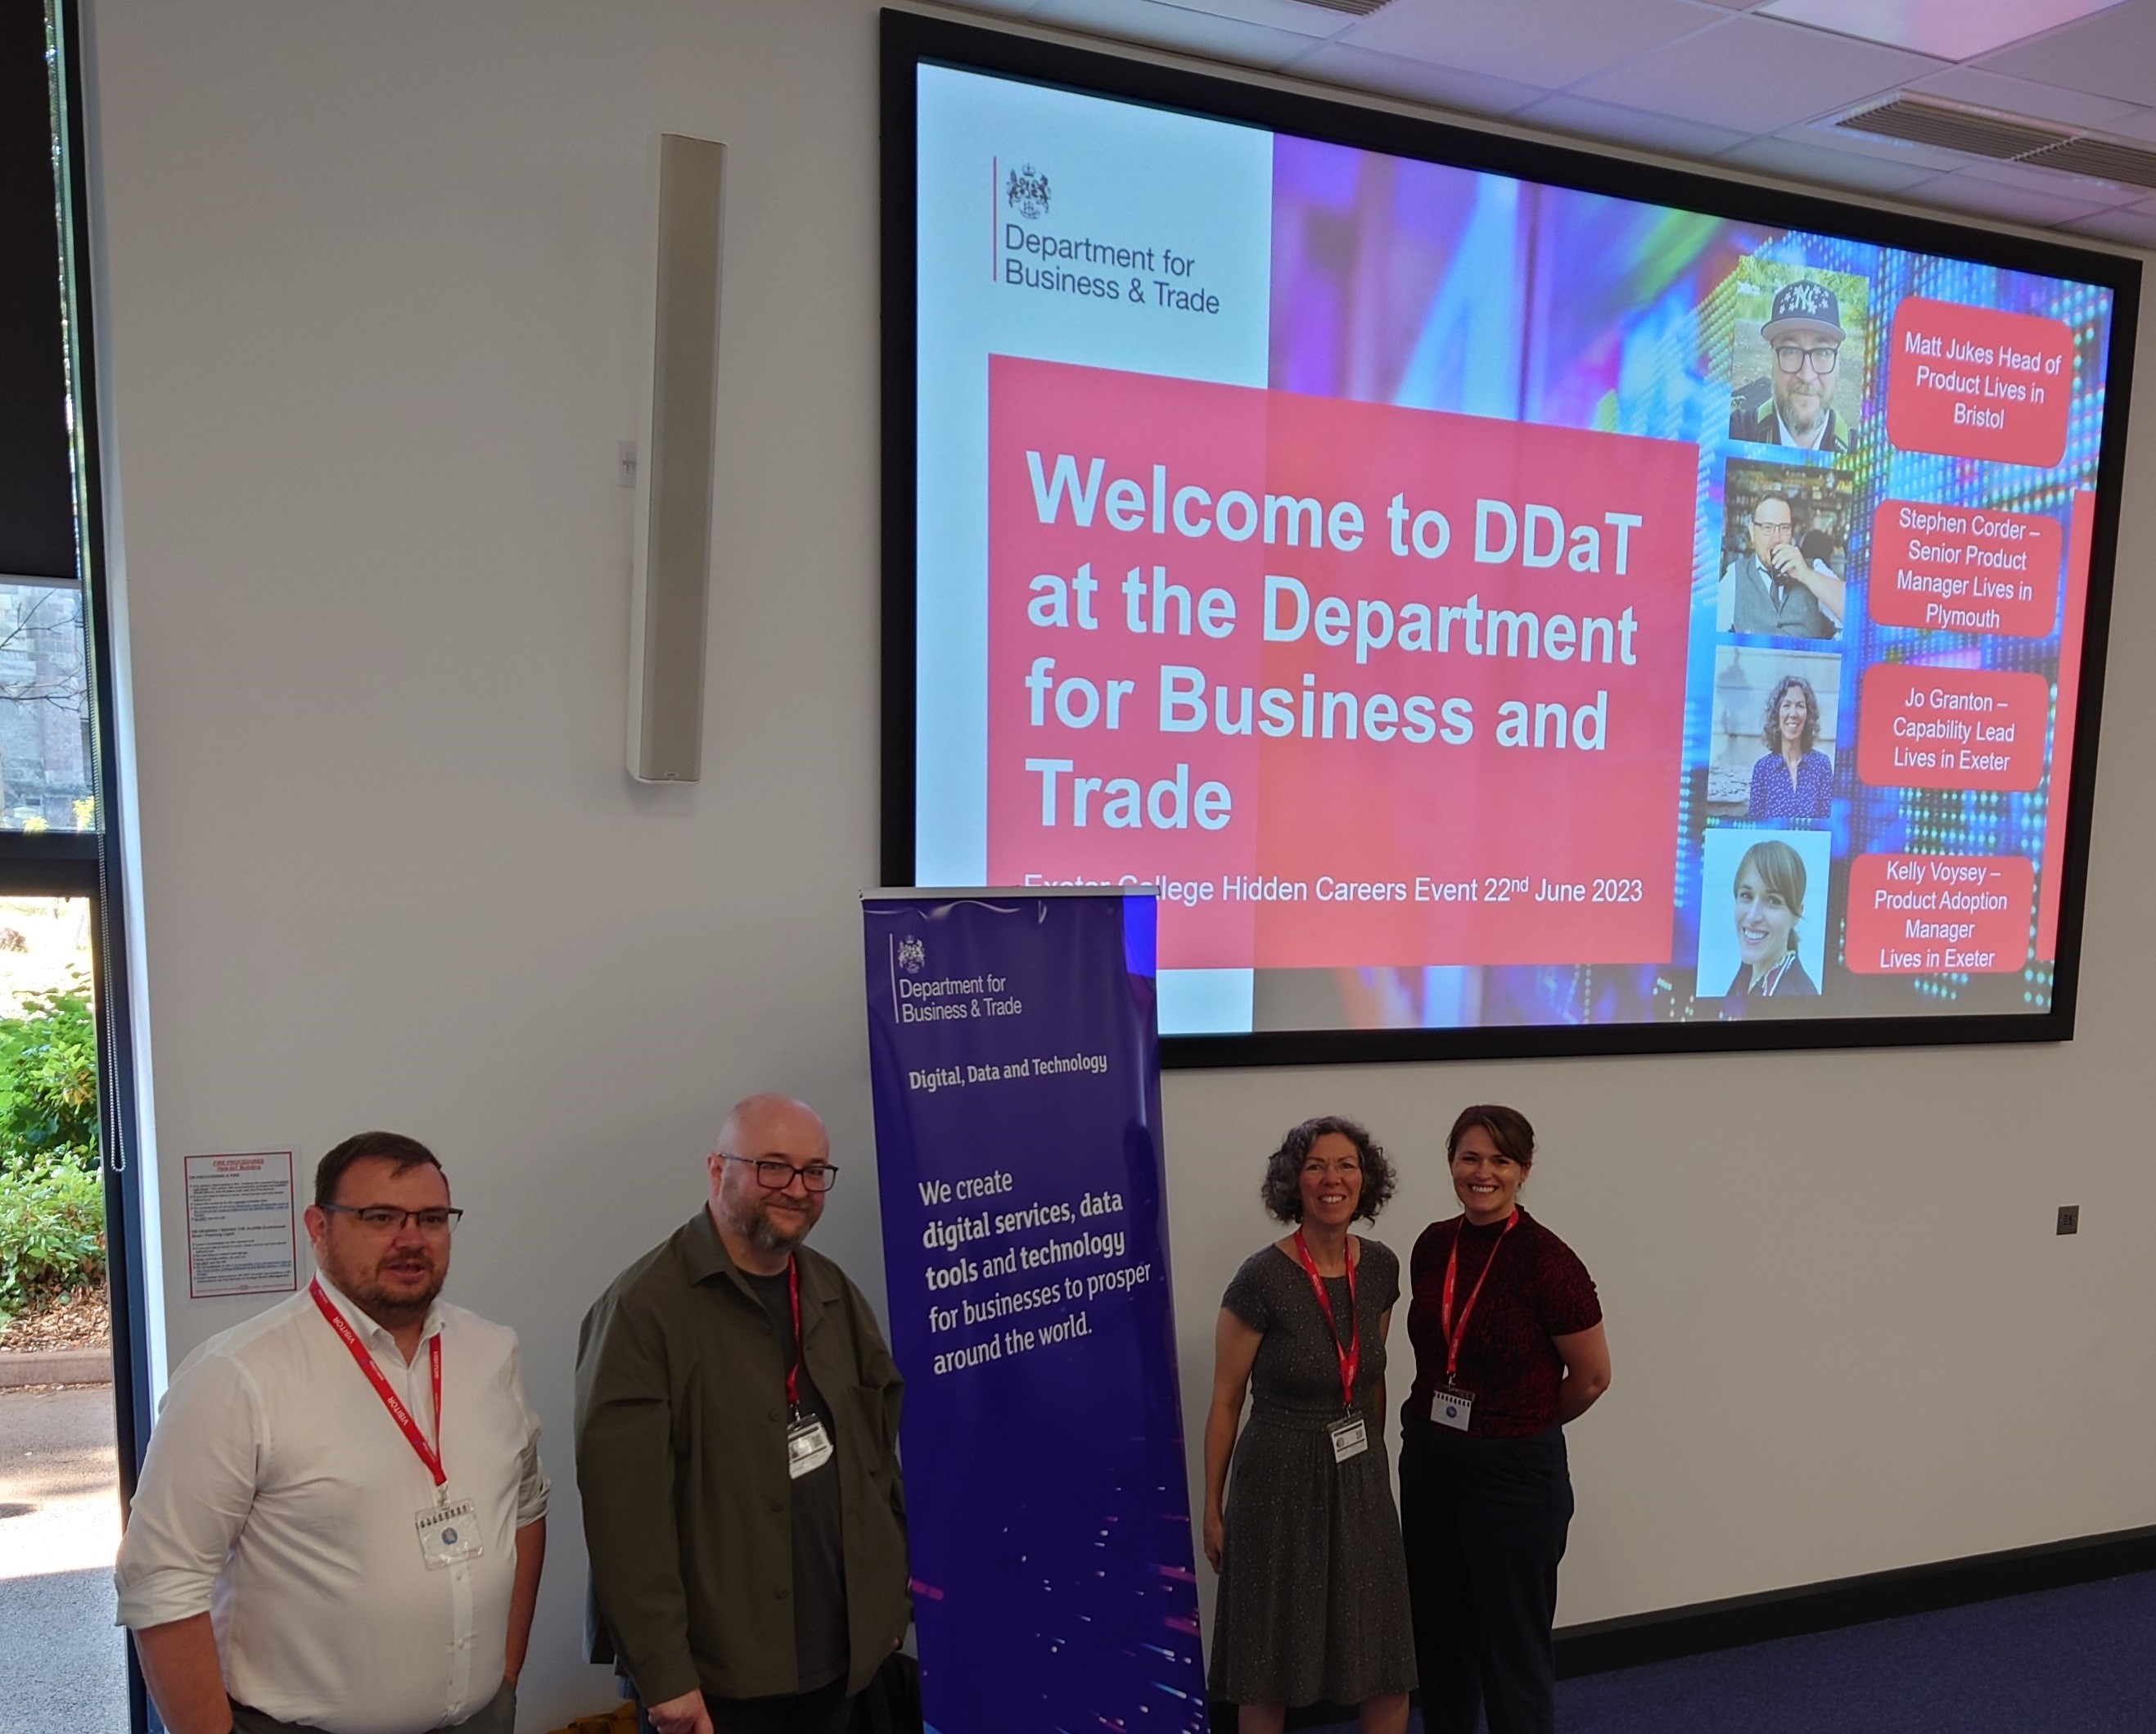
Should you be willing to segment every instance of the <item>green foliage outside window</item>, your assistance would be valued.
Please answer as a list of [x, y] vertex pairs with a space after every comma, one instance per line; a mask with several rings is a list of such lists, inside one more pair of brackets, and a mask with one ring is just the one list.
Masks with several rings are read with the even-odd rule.
[[0, 1171], [18, 1176], [64, 1165], [91, 1171], [98, 1166], [97, 1082], [94, 1019], [88, 985], [77, 972], [65, 987], [25, 994], [19, 1015], [0, 1020]]
[[33, 1176], [0, 1176], [0, 1320], [102, 1279], [105, 1262], [103, 1199], [100, 1174], [61, 1165]]
[[98, 1150], [97, 1077], [93, 1011], [87, 985], [78, 973], [65, 987], [25, 994], [17, 1016], [0, 1019], [0, 1319], [101, 1281], [105, 1270], [102, 1186]]

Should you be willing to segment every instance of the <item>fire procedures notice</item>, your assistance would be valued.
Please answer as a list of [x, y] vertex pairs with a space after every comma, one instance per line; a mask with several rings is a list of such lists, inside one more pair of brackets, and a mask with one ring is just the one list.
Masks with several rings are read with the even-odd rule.
[[296, 1289], [297, 1263], [293, 1155], [290, 1152], [190, 1155], [185, 1160], [190, 1299], [290, 1293]]

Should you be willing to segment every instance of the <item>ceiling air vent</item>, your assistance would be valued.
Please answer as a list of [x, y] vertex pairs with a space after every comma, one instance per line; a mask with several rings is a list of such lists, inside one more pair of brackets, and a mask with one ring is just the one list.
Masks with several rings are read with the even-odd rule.
[[1332, 12], [1358, 16], [1368, 16], [1389, 3], [1389, 0], [1299, 0], [1301, 3]]
[[1840, 127], [1996, 159], [2015, 160], [2040, 150], [2068, 142], [2074, 136], [2071, 131], [2025, 121], [1902, 98], [1845, 117], [1837, 123]]
[[2156, 188], [2156, 152], [2146, 148], [2097, 138], [2082, 136], [2046, 148], [2020, 160], [2030, 164], [2125, 184]]
[[1904, 97], [1848, 116], [1836, 123], [1839, 127], [1998, 160], [2010, 161], [2128, 185], [2156, 188], [2156, 150], [2021, 118]]

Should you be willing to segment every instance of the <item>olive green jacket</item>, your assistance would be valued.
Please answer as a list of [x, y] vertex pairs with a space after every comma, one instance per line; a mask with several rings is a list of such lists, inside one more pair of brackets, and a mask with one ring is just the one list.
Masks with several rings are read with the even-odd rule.
[[[737, 1699], [793, 1693], [797, 1689], [784, 1349], [758, 1300], [727, 1254], [706, 1210], [623, 1273], [588, 1313], [580, 1334], [576, 1395], [576, 1460], [592, 1577], [591, 1659], [619, 1661], [645, 1702], [662, 1702], [694, 1690]], [[798, 1253], [803, 1358], [834, 1416], [851, 1658], [848, 1691], [860, 1691], [904, 1633], [910, 1610], [903, 1495], [896, 1453], [902, 1382], [865, 1298], [834, 1262], [804, 1247]]]

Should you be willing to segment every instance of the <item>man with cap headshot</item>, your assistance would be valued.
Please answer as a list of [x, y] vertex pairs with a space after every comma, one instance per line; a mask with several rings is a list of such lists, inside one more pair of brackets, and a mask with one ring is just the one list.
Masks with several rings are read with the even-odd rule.
[[1849, 450], [1850, 430], [1831, 408], [1845, 335], [1836, 294], [1824, 284], [1812, 279], [1799, 279], [1783, 285], [1774, 294], [1768, 318], [1760, 330], [1768, 353], [1769, 373], [1747, 384], [1733, 394], [1728, 435], [1732, 440], [1838, 454]]

